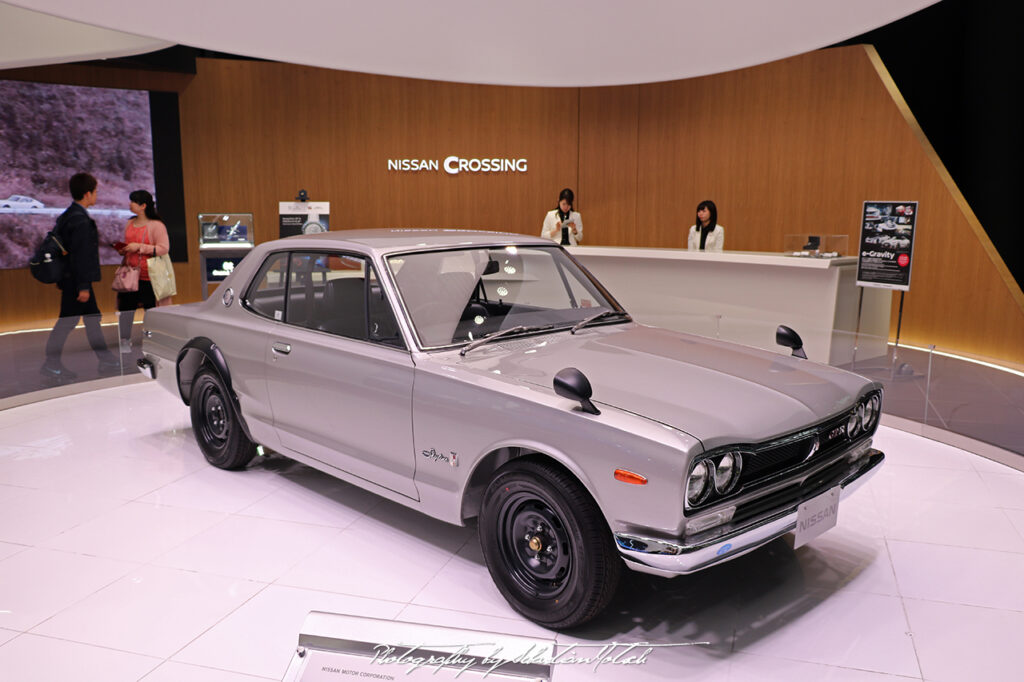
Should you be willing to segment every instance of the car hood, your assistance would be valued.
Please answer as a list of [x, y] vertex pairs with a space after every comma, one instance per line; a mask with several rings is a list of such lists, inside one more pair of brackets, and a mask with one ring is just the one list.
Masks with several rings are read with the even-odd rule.
[[600, 406], [609, 406], [648, 418], [685, 432], [702, 441], [706, 449], [732, 443], [755, 443], [803, 428], [853, 406], [856, 397], [873, 383], [860, 376], [825, 365], [759, 349], [656, 328], [632, 324], [590, 328], [573, 336], [566, 332], [514, 339], [473, 350], [459, 362], [465, 369], [552, 390], [553, 375], [565, 367], [576, 367], [588, 377], [593, 389], [593, 401]]

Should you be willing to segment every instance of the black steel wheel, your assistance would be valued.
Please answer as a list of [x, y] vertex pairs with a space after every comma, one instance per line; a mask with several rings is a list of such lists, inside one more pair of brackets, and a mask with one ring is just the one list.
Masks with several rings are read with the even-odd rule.
[[216, 467], [229, 470], [244, 468], [256, 453], [256, 446], [245, 434], [229, 394], [220, 377], [212, 370], [204, 369], [193, 380], [190, 402], [191, 421], [196, 439], [207, 461]]
[[614, 594], [621, 572], [621, 562], [609, 529], [597, 505], [580, 482], [559, 466], [544, 461], [523, 459], [511, 461], [497, 472], [484, 495], [479, 524], [480, 540], [488, 569], [499, 590], [515, 610], [537, 623], [555, 630], [574, 627], [594, 618], [606, 607]]

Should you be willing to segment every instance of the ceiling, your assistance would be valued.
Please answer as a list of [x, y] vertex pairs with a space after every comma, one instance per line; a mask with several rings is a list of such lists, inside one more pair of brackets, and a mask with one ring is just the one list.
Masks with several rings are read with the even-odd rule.
[[292, 0], [285, 2], [251, 0], [16, 0], [0, 4], [0, 69], [138, 54], [177, 44], [240, 55], [343, 70], [459, 82], [557, 87], [615, 85], [682, 79], [741, 68], [802, 53], [854, 37], [934, 4], [936, 0], [535, 0]]

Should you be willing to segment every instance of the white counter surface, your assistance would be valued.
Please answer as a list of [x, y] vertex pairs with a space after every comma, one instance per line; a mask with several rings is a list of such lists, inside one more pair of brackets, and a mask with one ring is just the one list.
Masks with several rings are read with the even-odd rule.
[[771, 252], [754, 252], [734, 251], [712, 252], [691, 251], [684, 249], [661, 249], [653, 248], [577, 246], [567, 248], [572, 254], [582, 257], [592, 256], [705, 262], [736, 263], [754, 265], [770, 265], [780, 267], [789, 267], [819, 269], [825, 269], [856, 264], [857, 258], [851, 256], [832, 258], [801, 257]]
[[638, 322], [722, 339], [781, 352], [790, 352], [775, 345], [775, 330], [780, 323], [792, 327], [801, 335], [808, 358], [841, 366], [850, 362], [856, 349], [857, 359], [884, 355], [890, 324], [891, 291], [873, 288], [861, 290], [856, 285], [856, 257], [814, 258], [755, 252], [703, 252], [674, 249], [578, 246], [566, 249], [590, 270]]

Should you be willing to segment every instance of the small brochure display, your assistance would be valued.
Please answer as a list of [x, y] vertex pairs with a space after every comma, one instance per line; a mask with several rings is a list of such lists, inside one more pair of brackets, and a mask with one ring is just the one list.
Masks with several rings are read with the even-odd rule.
[[784, 238], [784, 254], [801, 257], [828, 258], [836, 258], [847, 254], [849, 250], [849, 237], [845, 235], [839, 235], [786, 234]]
[[914, 236], [918, 210], [918, 201], [865, 201], [863, 210], [858, 255], [857, 285], [905, 291], [909, 291], [912, 265]]
[[313, 234], [329, 231], [330, 211], [330, 202], [318, 201], [292, 201], [288, 202], [279, 202], [279, 237], [282, 238], [302, 234]]
[[554, 640], [346, 615], [313, 611], [308, 614], [300, 632], [297, 649], [283, 678], [283, 682], [334, 682], [342, 680], [479, 680], [549, 682], [556, 662]]
[[253, 213], [204, 213], [198, 215], [200, 242], [199, 248], [200, 256], [202, 295], [205, 300], [210, 290], [226, 277], [254, 246]]

